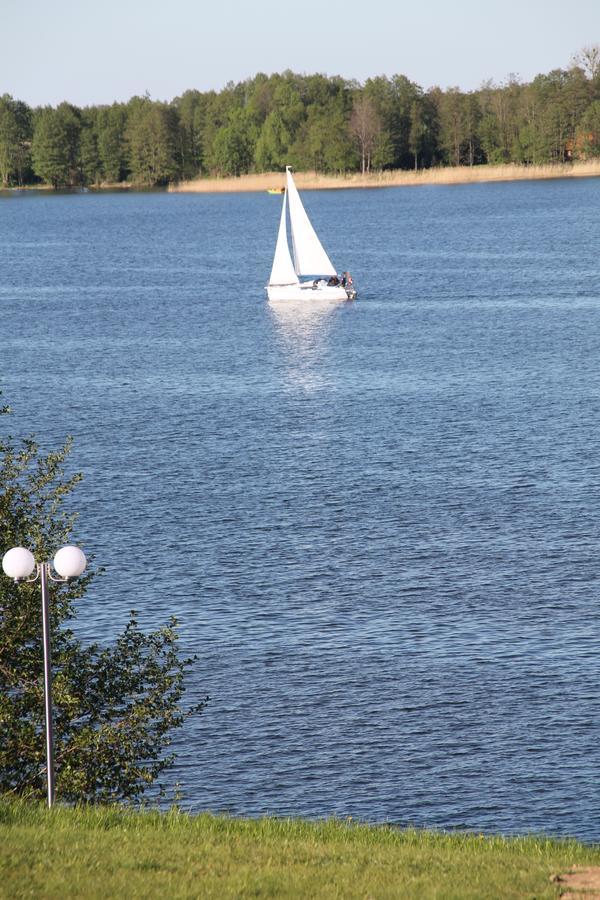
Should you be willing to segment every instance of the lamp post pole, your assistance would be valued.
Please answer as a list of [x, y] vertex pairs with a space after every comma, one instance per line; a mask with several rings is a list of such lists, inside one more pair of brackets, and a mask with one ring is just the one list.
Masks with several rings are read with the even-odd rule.
[[46, 738], [47, 782], [47, 799], [48, 807], [51, 808], [54, 802], [55, 788], [54, 765], [53, 732], [52, 687], [51, 652], [50, 627], [48, 588], [48, 563], [38, 564], [38, 571], [40, 579], [42, 600], [43, 645], [44, 657], [44, 686], [45, 708]]
[[[49, 809], [53, 806], [55, 795], [52, 688], [51, 649], [51, 626], [48, 581], [65, 582], [83, 573], [87, 563], [84, 553], [74, 545], [61, 548], [54, 557], [54, 567], [59, 577], [53, 576], [50, 562], [36, 563], [34, 556], [28, 549], [21, 547], [12, 548], [5, 553], [2, 559], [2, 567], [5, 573], [17, 583], [21, 581], [32, 583], [39, 579], [41, 587], [42, 605], [43, 656], [44, 684], [45, 730], [47, 787], [47, 804]], [[34, 571], [35, 575], [30, 577]]]

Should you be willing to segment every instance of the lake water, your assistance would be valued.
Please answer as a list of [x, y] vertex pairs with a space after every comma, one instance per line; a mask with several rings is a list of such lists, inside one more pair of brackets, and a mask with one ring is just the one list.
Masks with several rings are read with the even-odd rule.
[[79, 627], [86, 639], [109, 639], [136, 607], [146, 627], [157, 627], [173, 612], [181, 621], [184, 647], [200, 655], [190, 685], [191, 699], [210, 693], [211, 704], [177, 739], [178, 762], [167, 783], [181, 782], [188, 807], [248, 815], [351, 816], [368, 821], [509, 832], [546, 831], [600, 841], [598, 782], [600, 767], [600, 179], [309, 193], [304, 201], [337, 267], [351, 269], [360, 291], [358, 302], [326, 307], [274, 309], [264, 299], [282, 201], [270, 195], [49, 194], [3, 195], [0, 201], [0, 385], [15, 414], [1, 425], [16, 434], [36, 431], [45, 447], [57, 446], [68, 432], [75, 438], [71, 467], [86, 474], [75, 499], [80, 515], [77, 537], [106, 569], [81, 606]]

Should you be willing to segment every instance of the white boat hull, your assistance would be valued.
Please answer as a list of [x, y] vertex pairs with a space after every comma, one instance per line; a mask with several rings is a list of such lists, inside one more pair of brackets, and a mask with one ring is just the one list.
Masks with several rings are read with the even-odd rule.
[[301, 301], [305, 302], [329, 300], [334, 301], [353, 299], [357, 295], [352, 286], [347, 288], [340, 286], [330, 286], [323, 284], [315, 285], [312, 281], [303, 284], [276, 286], [278, 285], [270, 285], [266, 288], [269, 301]]

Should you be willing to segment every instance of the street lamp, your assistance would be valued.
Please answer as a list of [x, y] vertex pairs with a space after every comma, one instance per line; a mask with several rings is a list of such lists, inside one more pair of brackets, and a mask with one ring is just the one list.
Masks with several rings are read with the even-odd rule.
[[37, 563], [31, 551], [22, 547], [15, 547], [7, 551], [2, 558], [2, 567], [6, 575], [16, 582], [23, 581], [33, 583], [39, 579], [41, 585], [44, 662], [44, 679], [47, 771], [47, 796], [48, 808], [52, 807], [54, 800], [54, 776], [51, 661], [50, 628], [48, 592], [48, 580], [56, 582], [66, 582], [82, 574], [86, 566], [86, 556], [77, 546], [65, 546], [58, 550], [53, 561], [54, 569], [59, 577], [53, 576], [50, 562]]

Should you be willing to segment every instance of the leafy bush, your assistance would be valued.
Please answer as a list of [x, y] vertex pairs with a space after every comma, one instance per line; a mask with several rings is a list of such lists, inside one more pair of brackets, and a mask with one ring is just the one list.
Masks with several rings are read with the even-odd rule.
[[[50, 592], [52, 643], [56, 784], [57, 799], [72, 802], [109, 802], [138, 799], [175, 758], [166, 752], [173, 733], [191, 715], [204, 709], [207, 698], [186, 709], [182, 707], [185, 674], [195, 660], [179, 657], [176, 619], [149, 635], [141, 631], [133, 611], [125, 629], [112, 646], [83, 645], [66, 623], [75, 616], [75, 601], [83, 596], [98, 572], [91, 571], [71, 583], [53, 584]], [[35, 798], [44, 796], [46, 782], [40, 584], [14, 583], [0, 572], [0, 792]], [[66, 511], [63, 502], [80, 479], [78, 475], [67, 477], [63, 468], [71, 444], [45, 456], [32, 438], [18, 442], [0, 437], [0, 556], [13, 546], [29, 547], [38, 561], [50, 560], [58, 548], [70, 540], [75, 517]]]

